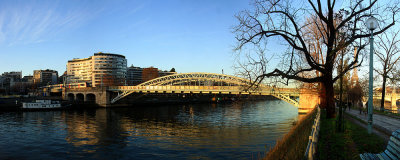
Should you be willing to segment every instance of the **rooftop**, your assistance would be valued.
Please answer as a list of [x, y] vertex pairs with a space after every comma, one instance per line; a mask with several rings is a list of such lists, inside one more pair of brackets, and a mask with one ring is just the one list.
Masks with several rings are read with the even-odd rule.
[[107, 53], [97, 52], [99, 53], [94, 53], [94, 56], [101, 55], [112, 56], [116, 56], [120, 57], [125, 58], [125, 56], [119, 54]]

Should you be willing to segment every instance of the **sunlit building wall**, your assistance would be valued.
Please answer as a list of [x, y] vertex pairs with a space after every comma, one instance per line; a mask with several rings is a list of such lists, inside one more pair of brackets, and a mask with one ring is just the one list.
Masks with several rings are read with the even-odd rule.
[[75, 59], [68, 61], [67, 66], [67, 74], [68, 78], [67, 83], [87, 82], [91, 84], [93, 87], [100, 86], [126, 85], [127, 61], [124, 56], [118, 54], [104, 53], [99, 52], [88, 58], [80, 59]]
[[90, 58], [77, 59], [69, 60], [67, 64], [67, 82], [65, 83], [74, 83], [87, 82], [92, 83], [92, 74], [93, 66], [92, 57], [88, 57]]
[[142, 72], [142, 78], [143, 82], [145, 82], [149, 80], [154, 79], [158, 77], [159, 77], [159, 75], [158, 68], [150, 67], [148, 68], [144, 68]]

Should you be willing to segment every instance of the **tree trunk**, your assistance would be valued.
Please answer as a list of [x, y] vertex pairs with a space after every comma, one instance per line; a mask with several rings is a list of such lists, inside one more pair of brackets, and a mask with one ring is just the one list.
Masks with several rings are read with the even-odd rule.
[[383, 78], [382, 91], [381, 106], [380, 110], [383, 111], [384, 111], [385, 98], [386, 84], [386, 77], [385, 79], [386, 75], [384, 73]]
[[319, 94], [320, 101], [321, 105], [320, 103], [320, 108], [325, 109], [327, 104], [326, 103], [326, 93], [325, 84], [321, 82], [319, 82], [319, 91], [320, 89]]
[[323, 83], [325, 87], [326, 93], [326, 97], [325, 102], [326, 104], [327, 118], [334, 118], [335, 116], [335, 108], [334, 95], [333, 82], [331, 76], [330, 78], [328, 77]]

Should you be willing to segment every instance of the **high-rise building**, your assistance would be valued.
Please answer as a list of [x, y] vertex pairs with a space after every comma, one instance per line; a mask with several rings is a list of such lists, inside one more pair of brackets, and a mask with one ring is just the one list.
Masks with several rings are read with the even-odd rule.
[[88, 57], [90, 58], [85, 58], [81, 59], [75, 58], [73, 60], [69, 60], [67, 63], [67, 75], [68, 79], [66, 83], [72, 83], [87, 82], [91, 83], [92, 81], [93, 62], [92, 57]]
[[125, 85], [126, 81], [127, 69], [127, 61], [123, 55], [99, 52], [88, 58], [78, 59], [69, 60], [67, 64], [67, 83], [87, 82], [93, 86], [93, 87], [102, 86]]
[[33, 76], [33, 80], [34, 84], [41, 86], [46, 85], [50, 85], [57, 84], [58, 78], [58, 72], [54, 70], [47, 69], [45, 70], [34, 70]]

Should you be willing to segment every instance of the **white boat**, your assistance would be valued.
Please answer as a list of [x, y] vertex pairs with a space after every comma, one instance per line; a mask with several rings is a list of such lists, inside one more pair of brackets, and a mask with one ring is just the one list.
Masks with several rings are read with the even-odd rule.
[[46, 109], [57, 108], [61, 108], [61, 105], [59, 101], [45, 100], [37, 100], [34, 102], [25, 102], [21, 103], [23, 104], [22, 108], [33, 109]]

